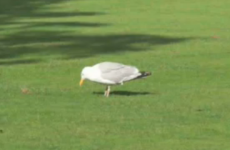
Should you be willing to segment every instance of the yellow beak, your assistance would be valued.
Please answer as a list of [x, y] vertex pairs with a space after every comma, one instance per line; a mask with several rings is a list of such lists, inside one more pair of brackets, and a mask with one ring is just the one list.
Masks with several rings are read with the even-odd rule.
[[79, 85], [82, 86], [84, 82], [84, 79], [81, 79]]

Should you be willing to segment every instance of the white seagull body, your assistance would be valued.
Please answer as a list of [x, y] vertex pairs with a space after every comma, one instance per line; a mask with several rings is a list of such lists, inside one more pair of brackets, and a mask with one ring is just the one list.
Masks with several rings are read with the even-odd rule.
[[102, 62], [90, 67], [84, 67], [81, 73], [81, 77], [80, 86], [82, 86], [85, 79], [88, 80], [102, 84], [106, 85], [105, 97], [106, 95], [108, 98], [110, 91], [110, 86], [113, 85], [121, 85], [125, 82], [130, 81], [136, 79], [143, 78], [152, 74], [148, 72], [140, 72], [138, 68], [135, 67], [113, 62]]

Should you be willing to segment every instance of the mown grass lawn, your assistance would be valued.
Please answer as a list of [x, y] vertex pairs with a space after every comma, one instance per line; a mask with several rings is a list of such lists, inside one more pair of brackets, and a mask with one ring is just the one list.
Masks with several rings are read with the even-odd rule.
[[[9, 1], [0, 0], [0, 150], [135, 150], [146, 150], [150, 149], [163, 150], [230, 150], [230, 114], [229, 110], [230, 100], [229, 68], [230, 64], [229, 7], [230, 1], [226, 0], [195, 0], [191, 1], [179, 0], [139, 0], [127, 1], [117, 0], [113, 1], [99, 0], [95, 1], [65, 0], [33, 0]], [[104, 86], [87, 81], [81, 89], [78, 85], [82, 68], [103, 61], [113, 61], [136, 66], [142, 70], [153, 72], [152, 76], [145, 79], [131, 82], [122, 86], [112, 87], [112, 92], [109, 98], [103, 96]]]

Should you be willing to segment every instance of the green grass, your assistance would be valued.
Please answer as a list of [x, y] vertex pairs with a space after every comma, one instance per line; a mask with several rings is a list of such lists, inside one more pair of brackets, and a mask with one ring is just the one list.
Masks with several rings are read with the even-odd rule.
[[[99, 0], [95, 1], [91, 0], [84, 1], [76, 0], [67, 1], [61, 0], [30, 0], [15, 1], [11, 0], [0, 0], [0, 144], [1, 150], [141, 150], [228, 150], [230, 146], [230, 118], [229, 105], [230, 87], [229, 83], [230, 69], [230, 55], [229, 16], [230, 12], [228, 0], [195, 0], [191, 1], [179, 0], [137, 0], [129, 1], [117, 0], [113, 1]], [[146, 79], [131, 82], [122, 86], [112, 87], [111, 97], [105, 98], [102, 93], [105, 87], [88, 81], [81, 89], [78, 85], [82, 68], [103, 61], [114, 61], [137, 66], [142, 70], [154, 72], [152, 76]]]

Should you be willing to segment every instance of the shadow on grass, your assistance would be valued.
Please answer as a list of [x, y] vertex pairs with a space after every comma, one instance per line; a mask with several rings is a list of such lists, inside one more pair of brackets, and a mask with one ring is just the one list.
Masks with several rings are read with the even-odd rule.
[[26, 64], [37, 63], [41, 61], [39, 60], [13, 60], [11, 61], [0, 61], [0, 65], [6, 65], [4, 66], [11, 65], [17, 65]]
[[[12, 0], [0, 0], [0, 24], [3, 24], [8, 23], [16, 19], [25, 18], [42, 18], [65, 17], [84, 16], [91, 16], [100, 15], [104, 13], [94, 12], [82, 12], [77, 9], [72, 12], [67, 11], [63, 12], [64, 11], [60, 12], [57, 11], [53, 12], [49, 12], [49, 10], [52, 6], [53, 5], [59, 4], [59, 5], [63, 2], [68, 2], [64, 0], [22, 0], [18, 1]], [[69, 7], [63, 3], [63, 7]], [[49, 7], [44, 7], [44, 6], [48, 6]], [[80, 0], [76, 0], [74, 1], [78, 1]]]
[[55, 32], [29, 32], [27, 33], [20, 33], [16, 35], [5, 38], [1, 40], [3, 45], [0, 51], [0, 59], [4, 59], [19, 58], [25, 55], [36, 54], [41, 56], [56, 55], [61, 55], [64, 59], [68, 59], [90, 57], [102, 54], [109, 54], [122, 52], [129, 51], [140, 51], [147, 50], [151, 46], [157, 46], [187, 41], [192, 39], [190, 38], [177, 38], [162, 36], [155, 35], [133, 34], [128, 34], [106, 35], [72, 35], [63, 32], [59, 33]]
[[[77, 31], [74, 29], [81, 28], [103, 27], [109, 25], [104, 23], [70, 21], [62, 20], [67, 17], [76, 17], [80, 16], [83, 17], [103, 15], [106, 13], [98, 12], [82, 12], [77, 10], [75, 11], [62, 12], [60, 11], [50, 12], [48, 7], [43, 7], [64, 2], [64, 0], [48, 0], [50, 1], [42, 0], [23, 0], [19, 1], [11, 0], [4, 1], [0, 0], [0, 23], [1, 31], [8, 30], [13, 33], [6, 36], [0, 36], [0, 58], [1, 60], [0, 65], [9, 65], [33, 63], [39, 62], [45, 57], [56, 57], [57, 56], [62, 59], [72, 59], [90, 57], [97, 55], [119, 53], [129, 51], [135, 52], [152, 49], [157, 46], [187, 41], [193, 39], [191, 38], [170, 37], [157, 35], [135, 34], [120, 34], [98, 35], [81, 35], [78, 33], [73, 34], [71, 31]], [[28, 60], [20, 60], [28, 56], [32, 55], [36, 55], [36, 58]], [[28, 21], [18, 21], [21, 19], [26, 19]], [[38, 18], [39, 18], [39, 22], [32, 20]], [[52, 23], [47, 19], [52, 19]], [[45, 21], [41, 20], [45, 18]]]
[[[32, 2], [28, 0], [19, 1], [15, 1], [11, 0], [4, 2], [0, 0], [0, 27], [2, 26], [17, 26], [15, 27], [11, 27], [10, 30], [14, 29], [18, 29], [24, 31], [30, 30], [37, 27], [42, 28], [47, 28], [51, 27], [53, 28], [58, 27], [62, 27], [62, 30], [64, 30], [68, 27], [95, 27], [108, 26], [108, 24], [104, 23], [85, 22], [75, 21], [65, 21], [61, 20], [64, 19], [68, 17], [87, 17], [92, 16], [105, 15], [105, 13], [99, 12], [84, 12], [77, 10], [73, 12], [56, 12], [58, 11], [52, 12], [46, 11], [46, 10], [42, 12], [36, 10], [50, 4], [57, 4], [65, 0], [53, 0], [49, 1], [41, 0], [36, 0]], [[4, 27], [1, 29], [5, 30], [9, 30], [9, 28], [4, 28]], [[34, 21], [34, 19], [39, 19], [39, 21]], [[24, 19], [23, 21], [19, 21], [20, 19]], [[26, 20], [32, 20], [30, 21], [24, 21]], [[43, 20], [45, 19], [46, 21]], [[20, 26], [22, 27], [17, 27]]]
[[[113, 95], [128, 96], [132, 96], [147, 95], [152, 95], [156, 93], [145, 92], [141, 92], [131, 91], [113, 91], [109, 93], [111, 94], [109, 95]], [[104, 92], [93, 92], [93, 94], [100, 95], [104, 95]]]

